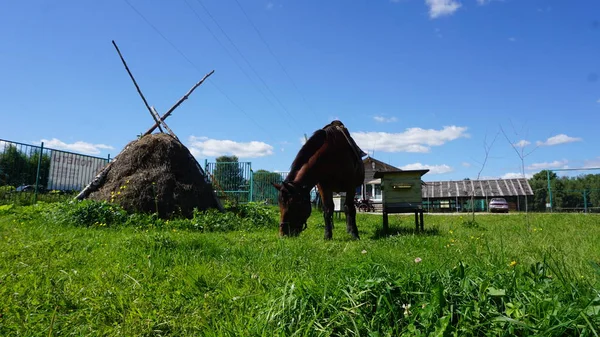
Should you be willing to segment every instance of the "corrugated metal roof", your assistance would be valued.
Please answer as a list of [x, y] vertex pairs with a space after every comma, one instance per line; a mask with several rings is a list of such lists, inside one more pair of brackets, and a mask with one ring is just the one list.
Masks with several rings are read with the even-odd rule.
[[515, 179], [474, 180], [450, 181], [439, 181], [427, 182], [422, 187], [422, 194], [423, 198], [441, 198], [470, 197], [474, 191], [475, 197], [493, 197], [533, 195], [533, 192], [526, 178], [517, 178]]

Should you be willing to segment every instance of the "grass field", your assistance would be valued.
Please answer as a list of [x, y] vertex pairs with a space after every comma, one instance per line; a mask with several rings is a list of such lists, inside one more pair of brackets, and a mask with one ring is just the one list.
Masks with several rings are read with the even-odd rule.
[[94, 203], [71, 213], [68, 205], [42, 204], [20, 207], [0, 206], [0, 336], [433, 336], [598, 336], [600, 329], [600, 216], [579, 214], [531, 214], [503, 215], [477, 215], [475, 224], [468, 215], [425, 215], [425, 233], [414, 234], [413, 216], [390, 216], [391, 236], [380, 235], [381, 216], [359, 213], [358, 220], [361, 240], [351, 241], [342, 219], [336, 220], [333, 241], [324, 242], [321, 213], [313, 212], [306, 231], [297, 238], [277, 238], [276, 210], [255, 210], [239, 216], [200, 215], [192, 220], [163, 222], [148, 216], [127, 217], [105, 204], [101, 213], [94, 213]]

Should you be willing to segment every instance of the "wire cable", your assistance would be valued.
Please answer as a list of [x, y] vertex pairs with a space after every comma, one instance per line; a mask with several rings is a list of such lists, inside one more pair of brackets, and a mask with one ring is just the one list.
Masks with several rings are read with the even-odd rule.
[[[200, 16], [196, 10], [189, 4], [188, 0], [183, 0], [186, 4], [192, 11], [196, 17], [200, 22], [209, 32], [218, 43], [226, 52], [228, 55], [234, 62], [246, 77], [254, 86], [257, 90], [269, 103], [273, 108], [277, 110], [277, 108], [275, 105], [250, 76], [243, 68], [221, 41], [204, 21]], [[297, 132], [288, 121], [289, 120], [284, 119], [284, 120], [288, 126], [292, 131]]]
[[283, 72], [287, 77], [290, 81], [309, 109], [314, 115], [314, 116], [318, 118], [316, 112], [312, 106], [308, 102], [306, 98], [299, 89], [296, 83], [292, 78], [286, 69], [274, 53], [265, 39], [259, 30], [253, 22], [247, 13], [241, 5], [238, 0], [234, 0], [237, 4], [241, 10], [244, 15], [247, 19], [252, 27], [266, 47], [269, 52], [276, 61], [281, 68]]
[[[174, 49], [192, 66], [201, 74], [202, 72], [197, 65], [193, 62], [178, 48], [164, 35], [161, 33], [159, 29], [155, 26], [140, 12], [127, 0], [124, 0], [140, 17]], [[220, 88], [212, 81], [210, 79], [208, 82], [212, 85], [222, 94], [226, 97], [226, 99], [249, 119], [270, 138], [270, 133], [263, 127], [243, 109], [237, 104]]]
[[213, 21], [238, 53], [247, 64], [257, 77], [263, 84], [280, 105], [290, 118], [296, 123], [297, 122], [292, 114], [288, 110], [285, 106], [260, 75], [250, 63], [225, 31], [210, 12], [204, 5], [201, 0], [196, 0], [202, 7], [208, 15]]

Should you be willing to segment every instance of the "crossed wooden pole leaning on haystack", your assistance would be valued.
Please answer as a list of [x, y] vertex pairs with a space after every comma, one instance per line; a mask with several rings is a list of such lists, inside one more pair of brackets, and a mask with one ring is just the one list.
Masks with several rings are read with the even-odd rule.
[[[214, 69], [208, 73], [198, 82], [182, 97], [162, 116], [160, 116], [154, 107], [149, 105], [130, 70], [114, 40], [112, 42], [123, 64], [135, 86], [137, 91], [153, 119], [155, 124], [139, 137], [141, 138], [152, 133], [157, 128], [159, 128], [160, 132], [164, 133], [162, 127], [164, 127], [170, 135], [179, 141], [178, 137], [175, 134], [168, 126], [165, 121], [179, 105], [189, 97], [195, 89], [201, 85], [208, 77], [214, 73]], [[113, 163], [117, 161], [119, 156], [117, 155], [114, 159], [105, 166], [96, 176], [76, 197], [77, 200], [81, 200], [86, 198], [93, 192], [99, 188], [103, 183]], [[190, 158], [195, 164], [203, 176], [206, 182], [210, 185], [205, 172], [194, 157], [190, 153]], [[223, 207], [216, 196], [214, 190], [211, 189], [213, 196], [217, 202], [219, 209], [223, 212]], [[128, 146], [120, 152], [124, 153]]]

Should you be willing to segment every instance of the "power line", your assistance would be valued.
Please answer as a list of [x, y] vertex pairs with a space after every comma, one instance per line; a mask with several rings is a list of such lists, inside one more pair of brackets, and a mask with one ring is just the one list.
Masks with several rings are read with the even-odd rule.
[[269, 52], [279, 65], [284, 73], [293, 85], [298, 93], [301, 97], [307, 106], [318, 119], [318, 117], [314, 109], [308, 102], [305, 97], [299, 89], [297, 85], [278, 58], [276, 56], [263, 36], [241, 5], [238, 0], [235, 1], [257, 34], [266, 47]]
[[283, 109], [294, 122], [297, 122], [291, 113], [287, 109], [280, 100], [274, 93], [268, 85], [254, 68], [243, 54], [217, 21], [210, 12], [204, 5], [201, 0], [196, 0], [202, 7], [224, 35], [232, 45], [234, 48], [255, 74], [271, 94], [281, 106]]
[[131, 4], [128, 0], [124, 0], [145, 22], [149, 25], [172, 47], [191, 65], [195, 68], [200, 72], [200, 71], [192, 61], [179, 49], [168, 39], [151, 23], [148, 19]]
[[[265, 99], [270, 103], [273, 108], [278, 109], [275, 105], [248, 74], [233, 56], [227, 48], [223, 44], [220, 39], [216, 36], [212, 30], [202, 19], [196, 10], [189, 4], [188, 0], [184, 0], [186, 4], [192, 11], [196, 17], [200, 22], [209, 32], [218, 43], [226, 52], [242, 72], [254, 86], [260, 94], [262, 94]], [[286, 123], [294, 132], [296, 131], [286, 119], [283, 119]]]
[[[124, 0], [144, 21], [151, 27], [172, 47], [191, 65], [200, 73], [202, 73], [198, 67], [179, 49], [165, 36], [140, 12], [127, 0]], [[220, 93], [224, 95], [229, 102], [239, 110], [248, 118], [259, 128], [263, 131], [268, 135], [270, 134], [258, 123], [244, 110], [237, 104], [221, 89], [212, 81], [209, 80], [209, 83], [215, 87]]]

